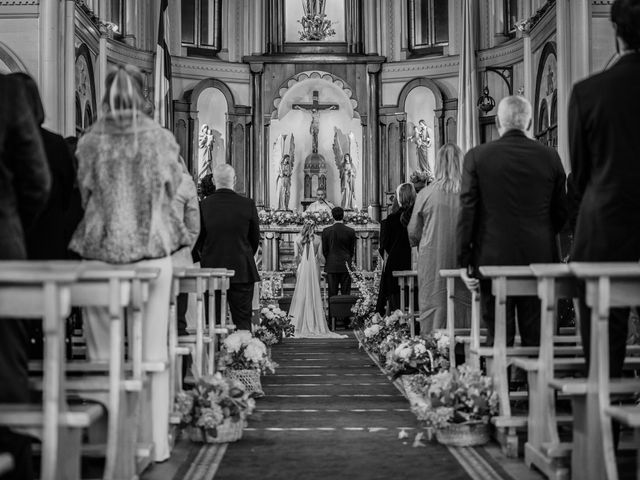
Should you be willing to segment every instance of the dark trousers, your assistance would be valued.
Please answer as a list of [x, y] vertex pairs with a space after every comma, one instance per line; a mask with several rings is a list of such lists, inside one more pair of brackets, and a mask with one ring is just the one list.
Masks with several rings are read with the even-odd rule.
[[[507, 335], [507, 346], [513, 346], [515, 338], [515, 321], [517, 312], [518, 325], [523, 346], [538, 346], [540, 343], [540, 325], [541, 305], [539, 297], [508, 297], [506, 305]], [[491, 293], [491, 280], [480, 280], [481, 308], [482, 317], [488, 330], [487, 344], [492, 346], [495, 333], [495, 297]]]
[[238, 330], [251, 330], [252, 308], [253, 298], [255, 283], [231, 283], [227, 295], [231, 315], [233, 322]]
[[176, 306], [177, 312], [177, 327], [178, 335], [188, 335], [187, 328], [186, 314], [188, 306], [188, 293], [180, 293], [177, 297], [177, 302]]
[[326, 277], [327, 277], [328, 291], [328, 297], [338, 295], [339, 290], [341, 295], [351, 295], [351, 277], [348, 272], [332, 273], [327, 272]]
[[[28, 337], [26, 325], [28, 321], [16, 319], [1, 319], [0, 324], [0, 403], [18, 403], [29, 402], [28, 373], [28, 358], [27, 354], [28, 342]], [[2, 477], [2, 480], [29, 480], [33, 478], [30, 437], [11, 432], [7, 429], [0, 427], [0, 452], [8, 452], [13, 456], [15, 467], [13, 471]]]

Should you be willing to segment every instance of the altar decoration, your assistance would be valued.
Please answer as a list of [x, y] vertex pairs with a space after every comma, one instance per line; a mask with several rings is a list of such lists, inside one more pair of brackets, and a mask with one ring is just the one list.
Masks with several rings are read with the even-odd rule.
[[266, 345], [258, 339], [253, 337], [251, 333], [247, 331], [239, 331], [227, 336], [223, 342], [221, 354], [219, 358], [219, 370], [223, 372], [224, 376], [231, 379], [237, 380], [243, 384], [249, 394], [256, 396], [264, 396], [259, 375], [268, 371], [275, 373], [276, 364], [268, 358]]
[[260, 281], [259, 289], [261, 301], [271, 301], [281, 299], [283, 296], [283, 282], [286, 272], [268, 271], [259, 271]]
[[425, 400], [424, 406], [419, 407], [413, 406], [412, 409], [419, 419], [426, 422], [426, 425], [435, 429], [436, 437], [440, 443], [456, 446], [471, 446], [485, 444], [489, 439], [489, 419], [498, 413], [498, 396], [493, 387], [492, 378], [482, 375], [481, 371], [466, 365], [462, 365], [453, 370], [440, 372], [430, 376], [417, 376], [414, 380], [413, 387], [420, 392]]
[[284, 311], [274, 304], [269, 304], [260, 310], [260, 326], [273, 334], [276, 338], [276, 343], [281, 342], [283, 338], [293, 336], [294, 332], [294, 328], [291, 322], [291, 317]]
[[176, 397], [176, 410], [180, 415], [180, 424], [191, 440], [196, 442], [219, 443], [233, 442], [241, 438], [247, 417], [252, 414], [255, 407], [255, 400], [251, 398], [241, 383], [223, 376], [218, 373], [212, 376], [206, 376], [199, 378], [193, 390], [179, 392]]
[[[263, 209], [258, 212], [258, 216], [260, 225], [277, 226], [301, 226], [307, 221], [312, 221], [319, 226], [327, 226], [334, 223], [331, 213], [325, 210], [319, 211], [310, 211], [300, 212], [277, 210]], [[344, 222], [348, 224], [361, 225], [366, 225], [373, 222], [366, 210], [354, 210], [352, 211], [346, 211], [344, 217]]]
[[326, 0], [313, 1], [303, 0], [302, 2], [304, 11], [304, 15], [298, 22], [302, 26], [302, 30], [298, 32], [300, 41], [321, 41], [336, 34], [331, 21], [327, 17], [325, 12]]

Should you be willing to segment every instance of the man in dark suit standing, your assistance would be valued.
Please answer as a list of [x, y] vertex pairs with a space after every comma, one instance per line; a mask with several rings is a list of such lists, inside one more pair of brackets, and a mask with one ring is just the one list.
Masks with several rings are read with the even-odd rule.
[[[611, 18], [616, 30], [616, 43], [621, 57], [612, 67], [575, 85], [569, 102], [569, 142], [573, 184], [579, 205], [571, 260], [596, 262], [615, 261], [628, 261], [637, 262], [640, 258], [640, 169], [640, 38], [640, 0], [615, 0], [611, 10]], [[612, 377], [620, 377], [625, 356], [629, 313], [629, 308], [614, 308], [610, 310], [609, 331], [610, 373]], [[589, 357], [590, 315], [582, 294], [580, 310], [582, 320], [581, 326], [585, 356]]]
[[337, 295], [339, 290], [341, 295], [349, 295], [351, 291], [351, 279], [347, 268], [347, 264], [352, 262], [355, 253], [356, 239], [354, 230], [343, 223], [344, 215], [344, 210], [340, 207], [334, 207], [331, 211], [335, 222], [332, 226], [325, 228], [322, 233], [322, 249], [325, 260], [325, 271], [327, 275], [328, 291], [328, 296], [331, 297]]
[[[555, 237], [566, 221], [567, 213], [564, 170], [559, 157], [555, 150], [527, 137], [525, 133], [531, 126], [532, 109], [530, 103], [522, 96], [508, 96], [500, 102], [496, 121], [501, 139], [471, 149], [464, 158], [461, 198], [461, 208], [458, 225], [459, 251], [458, 259], [464, 280], [470, 288], [480, 287], [483, 318], [489, 330], [489, 342], [493, 342], [494, 328], [494, 298], [491, 294], [490, 281], [470, 278], [468, 270], [472, 270], [471, 277], [477, 275], [479, 266], [518, 265], [558, 261]], [[540, 303], [537, 297], [516, 297], [507, 299], [507, 343], [512, 346], [515, 338], [515, 315], [517, 309], [522, 345], [540, 345]]]
[[[27, 102], [22, 86], [18, 80], [0, 74], [0, 260], [23, 260], [27, 258], [25, 234], [30, 229], [47, 200], [51, 183], [50, 175], [38, 128]], [[1, 319], [0, 327], [0, 403], [29, 402], [27, 355], [28, 339], [25, 327], [25, 321], [16, 319]], [[16, 468], [6, 476], [7, 480], [21, 480], [33, 478], [30, 442], [27, 438], [0, 427], [0, 452], [9, 452], [13, 455]]]
[[233, 190], [236, 180], [235, 170], [228, 163], [214, 167], [213, 178], [217, 190], [201, 202], [201, 266], [207, 268], [226, 268], [235, 271], [228, 293], [228, 302], [233, 322], [239, 330], [251, 330], [252, 302], [255, 284], [259, 279], [254, 257], [260, 242], [260, 233], [258, 215], [254, 201], [238, 194]]

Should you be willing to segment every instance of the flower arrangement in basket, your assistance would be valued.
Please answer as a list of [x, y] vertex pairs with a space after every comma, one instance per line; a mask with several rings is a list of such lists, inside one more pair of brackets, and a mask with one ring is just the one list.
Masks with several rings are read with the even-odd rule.
[[434, 356], [428, 347], [425, 340], [419, 337], [414, 337], [402, 341], [395, 349], [391, 350], [387, 353], [386, 363], [385, 367], [388, 373], [395, 379], [403, 375], [421, 374], [431, 375], [437, 368], [434, 360]]
[[284, 338], [293, 336], [294, 332], [294, 328], [291, 322], [291, 317], [276, 305], [274, 304], [268, 304], [267, 306], [263, 307], [260, 313], [260, 326], [264, 327], [275, 335], [278, 343]]
[[488, 424], [490, 417], [498, 413], [498, 396], [493, 387], [492, 378], [483, 375], [479, 370], [466, 365], [461, 365], [456, 369], [448, 371], [442, 371], [428, 377], [423, 377], [419, 380], [422, 384], [420, 389], [426, 401], [425, 407], [415, 412], [419, 420], [423, 420], [436, 430], [436, 437], [440, 443], [459, 446], [469, 446], [482, 444], [487, 442], [489, 438]]
[[387, 317], [383, 318], [378, 314], [372, 315], [365, 323], [363, 343], [366, 349], [370, 352], [379, 356], [382, 363], [386, 362], [386, 353], [383, 354], [383, 346], [389, 335], [394, 334], [404, 337], [409, 338], [409, 327], [405, 317], [401, 311], [397, 310]]
[[267, 349], [264, 343], [258, 339], [253, 337], [249, 331], [238, 331], [228, 336], [223, 342], [223, 347], [219, 359], [219, 369], [226, 377], [238, 380], [244, 385], [248, 393], [258, 396], [264, 395], [261, 385], [260, 378], [260, 374], [269, 371], [274, 374], [277, 365], [268, 358]]
[[451, 341], [449, 335], [443, 331], [439, 330], [435, 330], [424, 337], [427, 347], [432, 353], [434, 360], [434, 367], [436, 371], [449, 369], [450, 365], [450, 356], [449, 358]]
[[232, 379], [225, 378], [219, 373], [212, 376], [200, 377], [192, 390], [177, 393], [175, 404], [176, 410], [180, 415], [180, 425], [187, 433], [191, 440], [200, 442], [217, 443], [233, 442], [241, 438], [246, 419], [253, 411], [255, 407], [255, 400], [250, 398], [243, 385]]

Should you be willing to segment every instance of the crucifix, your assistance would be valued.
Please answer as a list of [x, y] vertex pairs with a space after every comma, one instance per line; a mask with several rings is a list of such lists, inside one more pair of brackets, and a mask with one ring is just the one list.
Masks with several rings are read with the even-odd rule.
[[314, 90], [312, 93], [312, 103], [300, 104], [293, 104], [292, 108], [297, 110], [310, 111], [312, 118], [310, 126], [310, 132], [312, 136], [312, 153], [318, 153], [318, 143], [319, 121], [319, 115], [321, 110], [337, 110], [340, 105], [327, 103], [325, 104], [319, 103], [318, 98], [319, 92]]

